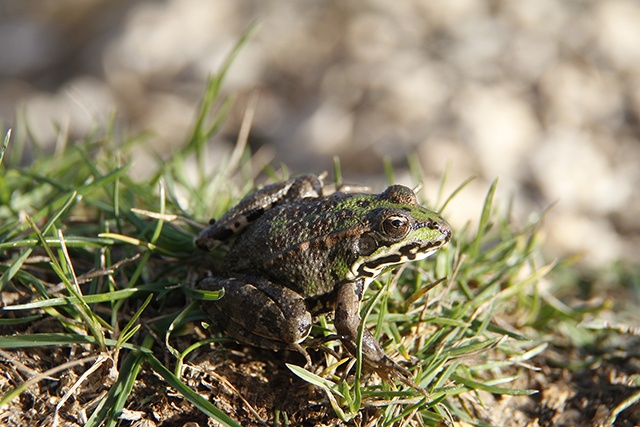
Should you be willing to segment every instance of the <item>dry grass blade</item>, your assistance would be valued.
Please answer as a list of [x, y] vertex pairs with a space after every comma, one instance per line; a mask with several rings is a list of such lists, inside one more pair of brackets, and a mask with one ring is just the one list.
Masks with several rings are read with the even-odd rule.
[[100, 355], [93, 355], [81, 359], [70, 361], [50, 369], [41, 373], [39, 373], [8, 392], [0, 398], [0, 409], [10, 402], [17, 396], [30, 387], [40, 381], [44, 380], [48, 380], [58, 373], [70, 369], [74, 367], [83, 365], [87, 363], [92, 362], [100, 358]]

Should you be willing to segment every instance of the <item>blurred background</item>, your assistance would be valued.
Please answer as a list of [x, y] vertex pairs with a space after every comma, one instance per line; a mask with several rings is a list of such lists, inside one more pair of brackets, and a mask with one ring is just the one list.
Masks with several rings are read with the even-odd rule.
[[[251, 149], [276, 166], [284, 162], [295, 173], [317, 173], [331, 169], [334, 155], [340, 156], [346, 181], [370, 184], [376, 191], [384, 189], [383, 159], [392, 162], [399, 183], [418, 185], [407, 172], [407, 155], [417, 154], [425, 170], [424, 193], [434, 201], [442, 175], [448, 170], [447, 193], [471, 176], [477, 177], [443, 213], [456, 228], [477, 219], [490, 182], [499, 177], [499, 199], [504, 203], [512, 201], [517, 220], [523, 222], [557, 202], [545, 221], [546, 248], [552, 257], [582, 253], [581, 262], [596, 268], [620, 259], [640, 264], [640, 3], [636, 0], [422, 0], [384, 1], [176, 0], [154, 1], [94, 0], [6, 0], [0, 3], [0, 128], [13, 128], [14, 137], [36, 141], [52, 153], [64, 134], [77, 138], [115, 118], [123, 138], [143, 132], [152, 151], [167, 156], [187, 140], [208, 76], [216, 71], [245, 30], [256, 20], [261, 24], [254, 38], [242, 49], [225, 80], [225, 92], [236, 96], [235, 107], [221, 135], [211, 142], [211, 168], [232, 148], [251, 93], [259, 94], [250, 141]], [[134, 159], [138, 174], [148, 168], [143, 152]]]

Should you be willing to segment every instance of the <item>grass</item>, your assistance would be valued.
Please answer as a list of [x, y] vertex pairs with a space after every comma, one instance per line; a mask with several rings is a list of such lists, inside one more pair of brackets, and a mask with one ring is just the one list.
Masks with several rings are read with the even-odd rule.
[[[518, 379], [536, 370], [533, 360], [546, 349], [547, 332], [563, 324], [570, 325], [601, 306], [580, 312], [548, 299], [541, 290], [554, 263], [545, 263], [540, 256], [540, 217], [520, 229], [494, 206], [495, 182], [490, 186], [477, 228], [470, 225], [454, 230], [454, 240], [433, 259], [411, 264], [381, 277], [367, 292], [362, 305], [363, 318], [391, 356], [408, 364], [416, 384], [428, 391], [428, 397], [409, 386], [381, 381], [362, 372], [359, 359], [354, 365], [336, 340], [325, 344], [328, 351], [314, 353], [314, 370], [304, 370], [296, 362], [269, 374], [292, 381], [297, 377], [314, 386], [295, 395], [298, 410], [264, 400], [244, 401], [242, 387], [255, 387], [255, 378], [244, 375], [240, 381], [219, 365], [215, 386], [203, 387], [202, 377], [208, 352], [215, 352], [242, 374], [256, 358], [262, 370], [274, 363], [284, 366], [273, 352], [244, 353], [232, 362], [223, 337], [197, 335], [204, 317], [190, 298], [216, 300], [220, 295], [201, 295], [188, 287], [208, 260], [192, 243], [201, 226], [196, 222], [219, 216], [255, 186], [251, 157], [244, 143], [250, 120], [246, 122], [235, 150], [219, 170], [207, 169], [206, 148], [223, 122], [232, 102], [219, 92], [234, 55], [246, 41], [245, 36], [206, 88], [200, 111], [187, 142], [155, 165], [155, 172], [145, 179], [133, 180], [126, 160], [140, 139], [118, 142], [109, 128], [96, 131], [49, 156], [40, 155], [28, 166], [18, 167], [23, 141], [7, 132], [0, 156], [0, 288], [4, 306], [0, 315], [0, 348], [5, 375], [0, 383], [0, 418], [6, 425], [67, 421], [92, 426], [128, 425], [138, 417], [150, 418], [154, 411], [174, 421], [212, 418], [224, 426], [252, 425], [264, 420], [281, 426], [306, 417], [353, 420], [370, 425], [437, 425], [453, 419], [486, 426], [474, 408], [488, 405], [487, 398], [494, 395], [527, 395], [537, 392]], [[318, 337], [332, 332], [331, 319], [322, 315], [312, 333]], [[457, 191], [430, 204], [447, 215], [448, 201], [466, 186], [463, 182]], [[417, 183], [424, 176], [415, 157], [408, 160]], [[288, 171], [264, 170], [270, 177], [286, 178]], [[190, 405], [175, 411], [170, 403], [187, 401]], [[387, 168], [388, 181], [393, 182], [393, 169]], [[308, 402], [322, 402], [320, 410]], [[187, 177], [194, 164], [197, 174]]]

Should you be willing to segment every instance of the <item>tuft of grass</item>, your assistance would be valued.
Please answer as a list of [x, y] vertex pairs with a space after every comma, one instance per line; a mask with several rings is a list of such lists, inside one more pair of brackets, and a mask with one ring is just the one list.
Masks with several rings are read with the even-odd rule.
[[[28, 391], [46, 397], [47, 384], [59, 371], [76, 379], [71, 390], [81, 395], [90, 383], [106, 385], [105, 392], [88, 408], [86, 426], [114, 426], [128, 413], [125, 407], [142, 372], [149, 369], [205, 415], [225, 426], [241, 425], [192, 389], [179, 376], [183, 353], [169, 363], [178, 365], [176, 374], [165, 366], [167, 353], [156, 345], [156, 338], [166, 343], [185, 325], [194, 321], [194, 316], [183, 310], [185, 298], [184, 286], [191, 274], [189, 259], [201, 257], [193, 244], [194, 236], [202, 226], [188, 218], [206, 218], [210, 207], [201, 201], [216, 200], [216, 211], [225, 210], [238, 195], [229, 181], [237, 173], [246, 153], [241, 143], [225, 171], [206, 171], [204, 148], [218, 130], [232, 103], [220, 94], [223, 79], [234, 57], [251, 36], [252, 28], [239, 42], [220, 71], [209, 79], [192, 135], [183, 149], [178, 148], [169, 159], [158, 159], [157, 172], [147, 179], [136, 182], [129, 173], [129, 164], [123, 161], [140, 140], [135, 138], [118, 145], [110, 128], [66, 145], [52, 157], [39, 156], [28, 167], [18, 167], [4, 153], [23, 152], [24, 147], [12, 146], [11, 131], [7, 132], [2, 146], [0, 168], [0, 293], [12, 303], [3, 306], [0, 315], [0, 348], [15, 355], [15, 364], [34, 364], [32, 348], [49, 355], [40, 365], [56, 365], [55, 359], [80, 350], [92, 356], [50, 369], [40, 368], [43, 373], [25, 381], [18, 377], [0, 386], [0, 411], [8, 415], [10, 421], [22, 425], [42, 422], [20, 412], [19, 395]], [[69, 400], [68, 395], [53, 412], [42, 414], [53, 423], [59, 422], [59, 409]], [[196, 180], [188, 178], [185, 172], [194, 160], [199, 166]]]

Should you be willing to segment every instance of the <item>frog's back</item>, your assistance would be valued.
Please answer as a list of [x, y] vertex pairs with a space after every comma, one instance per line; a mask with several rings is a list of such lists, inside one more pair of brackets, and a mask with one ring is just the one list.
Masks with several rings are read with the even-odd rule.
[[266, 212], [259, 218], [238, 237], [226, 258], [227, 268], [232, 271], [243, 272], [253, 272], [263, 274], [307, 296], [321, 295], [332, 291], [337, 284], [343, 282], [349, 267], [355, 260], [356, 256], [352, 248], [354, 241], [362, 232], [363, 225], [360, 218], [367, 198], [346, 194], [314, 199], [310, 199], [278, 206]]

